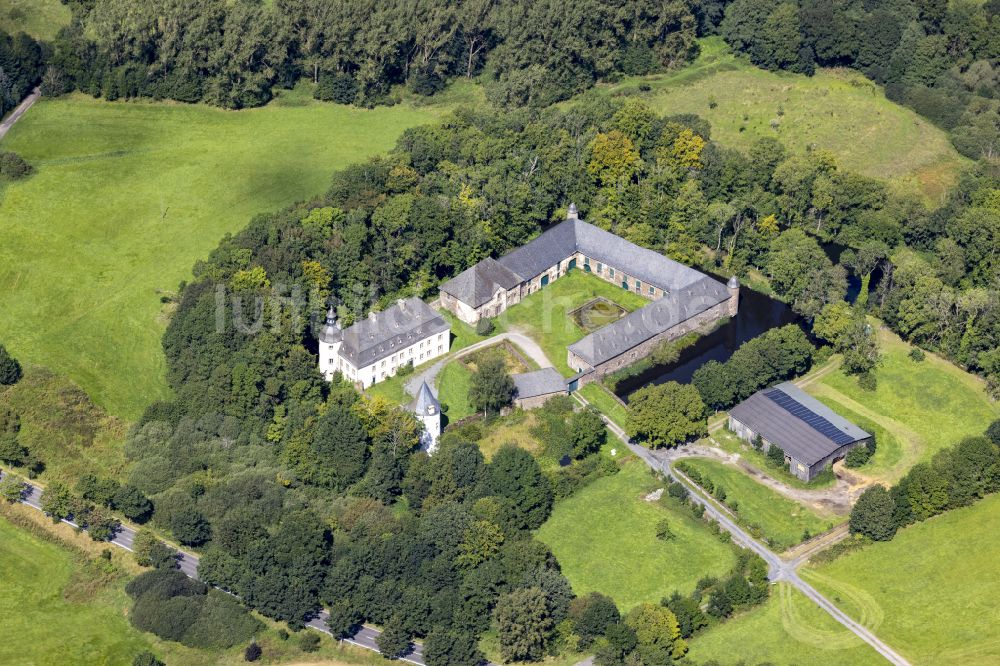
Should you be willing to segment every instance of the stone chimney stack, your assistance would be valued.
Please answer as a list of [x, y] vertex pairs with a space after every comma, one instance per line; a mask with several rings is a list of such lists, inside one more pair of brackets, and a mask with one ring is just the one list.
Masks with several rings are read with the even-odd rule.
[[575, 220], [579, 219], [578, 216], [578, 210], [574, 202], [569, 205], [567, 213], [567, 220]]

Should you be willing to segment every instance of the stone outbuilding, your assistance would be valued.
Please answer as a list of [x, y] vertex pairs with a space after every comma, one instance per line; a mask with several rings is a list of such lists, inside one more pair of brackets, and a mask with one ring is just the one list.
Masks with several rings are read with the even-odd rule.
[[568, 395], [567, 380], [555, 369], [550, 367], [531, 372], [518, 374], [511, 376], [515, 386], [514, 405], [522, 409], [531, 409], [539, 407], [552, 398], [561, 395]]

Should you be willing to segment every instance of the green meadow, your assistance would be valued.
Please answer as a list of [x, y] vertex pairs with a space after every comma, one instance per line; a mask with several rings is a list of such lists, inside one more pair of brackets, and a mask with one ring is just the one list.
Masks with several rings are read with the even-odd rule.
[[916, 665], [1000, 664], [1000, 626], [997, 622], [996, 600], [1000, 594], [1000, 564], [996, 558], [1000, 548], [1000, 495], [991, 495], [972, 506], [946, 513], [901, 530], [892, 541], [872, 544], [827, 563], [803, 569], [803, 576], [851, 616], [876, 631], [879, 636]]
[[0, 339], [23, 361], [47, 367], [72, 379], [112, 414], [129, 419], [137, 417], [148, 402], [168, 396], [160, 341], [170, 309], [163, 303], [191, 273], [193, 262], [211, 252], [224, 234], [238, 231], [254, 216], [323, 193], [334, 170], [390, 149], [404, 129], [436, 120], [472, 89], [460, 84], [433, 106], [399, 105], [368, 110], [314, 102], [304, 87], [285, 92], [267, 107], [236, 112], [195, 105], [143, 102], [106, 102], [79, 95], [39, 102], [10, 132], [0, 148], [18, 152], [38, 169], [30, 179], [7, 187], [0, 202], [0, 313]]
[[51, 41], [62, 27], [69, 24], [71, 17], [70, 7], [59, 0], [5, 0], [0, 5], [0, 29], [10, 34], [24, 32], [39, 40]]
[[805, 390], [848, 418], [856, 418], [861, 428], [874, 423], [878, 448], [872, 461], [857, 471], [888, 482], [896, 480], [916, 463], [928, 461], [940, 450], [956, 443], [962, 438], [981, 434], [994, 419], [1000, 418], [1000, 406], [989, 398], [981, 379], [930, 353], [921, 361], [914, 361], [908, 355], [912, 347], [890, 331], [881, 328], [877, 335], [883, 359], [875, 371], [878, 386], [873, 392], [861, 389], [856, 379], [836, 370], [808, 383]]
[[753, 479], [734, 466], [707, 459], [692, 458], [684, 460], [685, 465], [695, 469], [705, 479], [710, 479], [716, 489], [722, 487], [726, 494], [726, 503], [731, 506], [735, 503], [740, 522], [763, 535], [774, 550], [781, 551], [804, 541], [806, 533], [812, 536], [823, 532], [844, 521], [847, 517], [821, 516], [808, 507], [781, 495]]
[[814, 77], [760, 69], [733, 54], [719, 37], [701, 39], [702, 53], [692, 65], [673, 72], [643, 77], [629, 77], [616, 84], [600, 86], [594, 94], [627, 95], [646, 100], [657, 112], [671, 114], [694, 113], [711, 122], [713, 138], [725, 146], [744, 150], [760, 137], [775, 137], [791, 150], [802, 151], [809, 147], [833, 151], [842, 169], [887, 179], [905, 190], [918, 192], [935, 201], [956, 180], [958, 170], [968, 162], [955, 151], [945, 133], [915, 113], [887, 99], [880, 88], [856, 72], [838, 69], [817, 71]]
[[775, 666], [877, 666], [885, 663], [884, 659], [864, 642], [815, 605], [789, 584], [780, 582], [771, 588], [771, 596], [764, 605], [727, 620], [724, 624], [710, 628], [691, 639], [689, 655], [697, 664], [715, 660], [721, 664], [731, 664], [737, 661], [747, 664], [771, 664]]
[[[722, 576], [734, 566], [735, 558], [732, 548], [712, 533], [704, 522], [693, 517], [690, 511], [675, 509], [663, 502], [645, 501], [645, 495], [662, 486], [642, 461], [633, 458], [626, 461], [617, 475], [598, 479], [570, 497], [557, 503], [551, 516], [537, 532], [537, 537], [550, 546], [578, 596], [597, 591], [612, 597], [623, 610], [642, 602], [656, 602], [676, 590], [684, 594], [690, 593], [699, 579], [705, 576]], [[656, 538], [657, 522], [667, 520], [676, 537], [668, 542]]]

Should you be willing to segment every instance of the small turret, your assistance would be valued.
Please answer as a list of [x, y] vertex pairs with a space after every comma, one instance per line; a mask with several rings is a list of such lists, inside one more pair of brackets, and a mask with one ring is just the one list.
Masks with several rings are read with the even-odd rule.
[[730, 295], [728, 302], [727, 312], [730, 317], [736, 316], [738, 309], [740, 286], [740, 282], [736, 275], [732, 275], [727, 282], [727, 289]]
[[330, 306], [327, 313], [325, 323], [319, 334], [319, 342], [327, 344], [333, 344], [342, 340], [342, 331], [340, 326], [336, 319], [336, 315], [333, 306]]
[[343, 339], [343, 333], [337, 320], [333, 305], [328, 310], [325, 322], [318, 335], [319, 368], [327, 380], [331, 380], [335, 372], [340, 371], [340, 358], [339, 353]]
[[571, 203], [567, 211], [567, 220], [574, 220], [578, 219], [578, 210], [575, 203]]

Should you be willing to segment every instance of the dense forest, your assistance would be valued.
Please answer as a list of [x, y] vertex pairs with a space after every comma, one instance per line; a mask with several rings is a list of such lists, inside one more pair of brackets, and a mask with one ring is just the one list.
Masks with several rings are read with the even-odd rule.
[[492, 100], [507, 105], [545, 105], [570, 96], [617, 72], [645, 73], [683, 64], [697, 54], [695, 9], [686, 0], [571, 0], [567, 2], [517, 0], [502, 3], [492, 0], [406, 2], [397, 0], [276, 0], [271, 4], [248, 0], [163, 0], [141, 4], [125, 0], [70, 0], [75, 20], [56, 38], [48, 81], [53, 92], [74, 88], [111, 99], [140, 96], [206, 102], [232, 109], [266, 104], [276, 86], [290, 87], [302, 77], [317, 83], [316, 97], [347, 103], [369, 104], [386, 103], [392, 84], [405, 84], [417, 94], [433, 94], [452, 78], [482, 75]]
[[967, 157], [996, 159], [1000, 154], [1000, 21], [1000, 2], [965, 0], [796, 0], [776, 3], [765, 0], [735, 0], [727, 6], [718, 30], [733, 49], [746, 54], [760, 67], [812, 74], [816, 67], [853, 67], [884, 87], [888, 98], [906, 105], [948, 130], [955, 147]]

